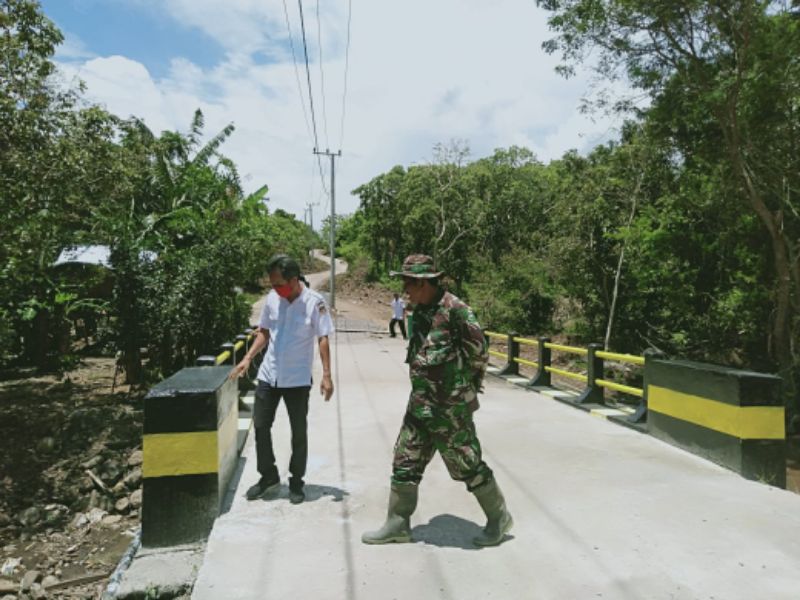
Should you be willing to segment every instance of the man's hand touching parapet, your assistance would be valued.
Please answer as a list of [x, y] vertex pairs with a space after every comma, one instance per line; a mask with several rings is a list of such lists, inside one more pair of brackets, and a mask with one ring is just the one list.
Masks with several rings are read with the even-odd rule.
[[228, 376], [228, 379], [233, 380], [241, 377], [248, 372], [250, 364], [250, 358], [246, 356], [231, 370]]

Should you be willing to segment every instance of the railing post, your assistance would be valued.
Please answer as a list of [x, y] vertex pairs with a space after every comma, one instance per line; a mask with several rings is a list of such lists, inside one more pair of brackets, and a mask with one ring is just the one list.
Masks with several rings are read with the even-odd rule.
[[197, 357], [196, 362], [195, 361], [196, 366], [216, 366], [216, 357], [211, 355], [204, 355]]
[[510, 332], [507, 336], [507, 363], [498, 374], [501, 375], [519, 375], [519, 364], [514, 359], [519, 357], [519, 343], [513, 339], [520, 335], [516, 332]]
[[587, 387], [575, 402], [578, 404], [593, 403], [604, 404], [604, 389], [594, 383], [596, 379], [602, 379], [604, 374], [604, 363], [603, 359], [597, 356], [595, 352], [603, 350], [603, 344], [592, 343], [588, 345], [588, 355], [587, 360], [588, 364], [587, 375]]
[[551, 387], [551, 373], [544, 368], [551, 366], [551, 349], [544, 346], [551, 341], [549, 337], [540, 336], [538, 339], [538, 358], [537, 356], [538, 369], [535, 375], [528, 385], [534, 386]]
[[648, 386], [649, 380], [652, 375], [652, 369], [648, 367], [654, 359], [665, 359], [664, 353], [658, 350], [652, 348], [644, 349], [643, 355], [645, 360], [643, 372], [643, 395], [639, 404], [635, 412], [626, 419], [630, 422], [638, 424], [646, 422], [647, 412], [647, 402]]
[[[247, 351], [247, 336], [243, 334], [240, 334], [235, 337], [234, 344], [234, 351], [233, 364], [236, 365], [239, 361], [239, 357], [244, 355]], [[235, 351], [236, 346], [241, 343], [240, 352]]]
[[[234, 343], [230, 342], [226, 342], [220, 345], [220, 353], [229, 352], [229, 358], [231, 366], [236, 364], [235, 357], [235, 352]], [[227, 360], [226, 362], [220, 364], [227, 364]]]

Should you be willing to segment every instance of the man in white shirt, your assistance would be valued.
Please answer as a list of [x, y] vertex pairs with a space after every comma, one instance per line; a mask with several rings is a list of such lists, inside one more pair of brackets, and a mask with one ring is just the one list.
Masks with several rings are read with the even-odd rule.
[[247, 492], [247, 500], [254, 500], [279, 489], [280, 480], [272, 445], [271, 429], [279, 402], [283, 398], [289, 416], [292, 435], [292, 453], [290, 461], [290, 500], [294, 505], [303, 502], [305, 498], [303, 490], [308, 451], [307, 440], [307, 418], [314, 352], [314, 341], [318, 340], [319, 350], [323, 371], [320, 392], [328, 402], [334, 391], [331, 377], [329, 335], [335, 330], [323, 297], [302, 283], [298, 262], [285, 255], [276, 255], [269, 260], [267, 268], [272, 289], [267, 295], [261, 315], [255, 340], [239, 364], [231, 372], [231, 378], [240, 377], [247, 372], [252, 358], [266, 345], [267, 349], [258, 372], [254, 411], [254, 425], [256, 441], [257, 467], [261, 477]]
[[392, 313], [392, 318], [389, 325], [390, 335], [392, 337], [396, 337], [395, 330], [395, 324], [399, 322], [400, 330], [404, 340], [407, 339], [405, 324], [405, 302], [401, 299], [399, 293], [394, 293], [394, 299], [391, 303]]

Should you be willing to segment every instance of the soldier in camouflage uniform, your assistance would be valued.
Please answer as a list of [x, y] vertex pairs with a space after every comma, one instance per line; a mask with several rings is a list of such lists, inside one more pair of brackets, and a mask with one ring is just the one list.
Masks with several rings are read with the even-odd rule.
[[483, 462], [472, 414], [479, 407], [477, 398], [488, 361], [488, 345], [470, 306], [440, 287], [438, 279], [442, 273], [435, 270], [432, 258], [424, 255], [411, 255], [405, 259], [401, 272], [390, 272], [390, 276], [403, 276], [405, 290], [414, 306], [407, 357], [411, 382], [411, 393], [401, 429], [395, 446], [387, 522], [377, 531], [365, 533], [362, 538], [363, 543], [376, 544], [411, 541], [410, 517], [416, 507], [418, 487], [426, 467], [436, 451], [440, 453], [451, 477], [466, 484], [468, 491], [474, 493], [487, 516], [487, 524], [480, 536], [473, 540], [477, 546], [499, 545], [513, 523], [491, 469]]

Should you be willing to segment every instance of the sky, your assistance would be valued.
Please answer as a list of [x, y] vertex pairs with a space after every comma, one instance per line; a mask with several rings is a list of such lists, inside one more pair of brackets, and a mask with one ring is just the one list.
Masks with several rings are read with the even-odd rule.
[[[237, 129], [220, 150], [237, 164], [246, 193], [268, 184], [270, 205], [307, 219], [306, 208], [311, 204], [315, 228], [320, 229], [320, 216], [330, 214], [330, 157], [313, 155], [314, 147], [340, 154], [335, 160], [335, 213], [351, 214], [359, 205], [351, 190], [396, 166], [433, 163], [436, 143], [467, 142], [472, 160], [491, 155], [495, 149], [515, 145], [530, 148], [543, 163], [558, 158], [572, 148], [584, 154], [598, 144], [617, 137], [619, 123], [579, 112], [580, 99], [590, 90], [588, 73], [565, 79], [553, 71], [559, 59], [542, 51], [541, 42], [553, 37], [547, 26], [547, 14], [532, 0], [350, 0], [274, 0], [40, 0], [45, 13], [61, 30], [66, 38], [54, 57], [66, 85], [84, 81], [87, 101], [101, 105], [120, 117], [138, 116], [155, 132], [167, 130], [187, 131], [195, 109], [203, 110], [208, 139], [232, 122]], [[306, 72], [299, 6], [303, 9], [309, 67]], [[313, 118], [309, 100], [310, 77]]]

